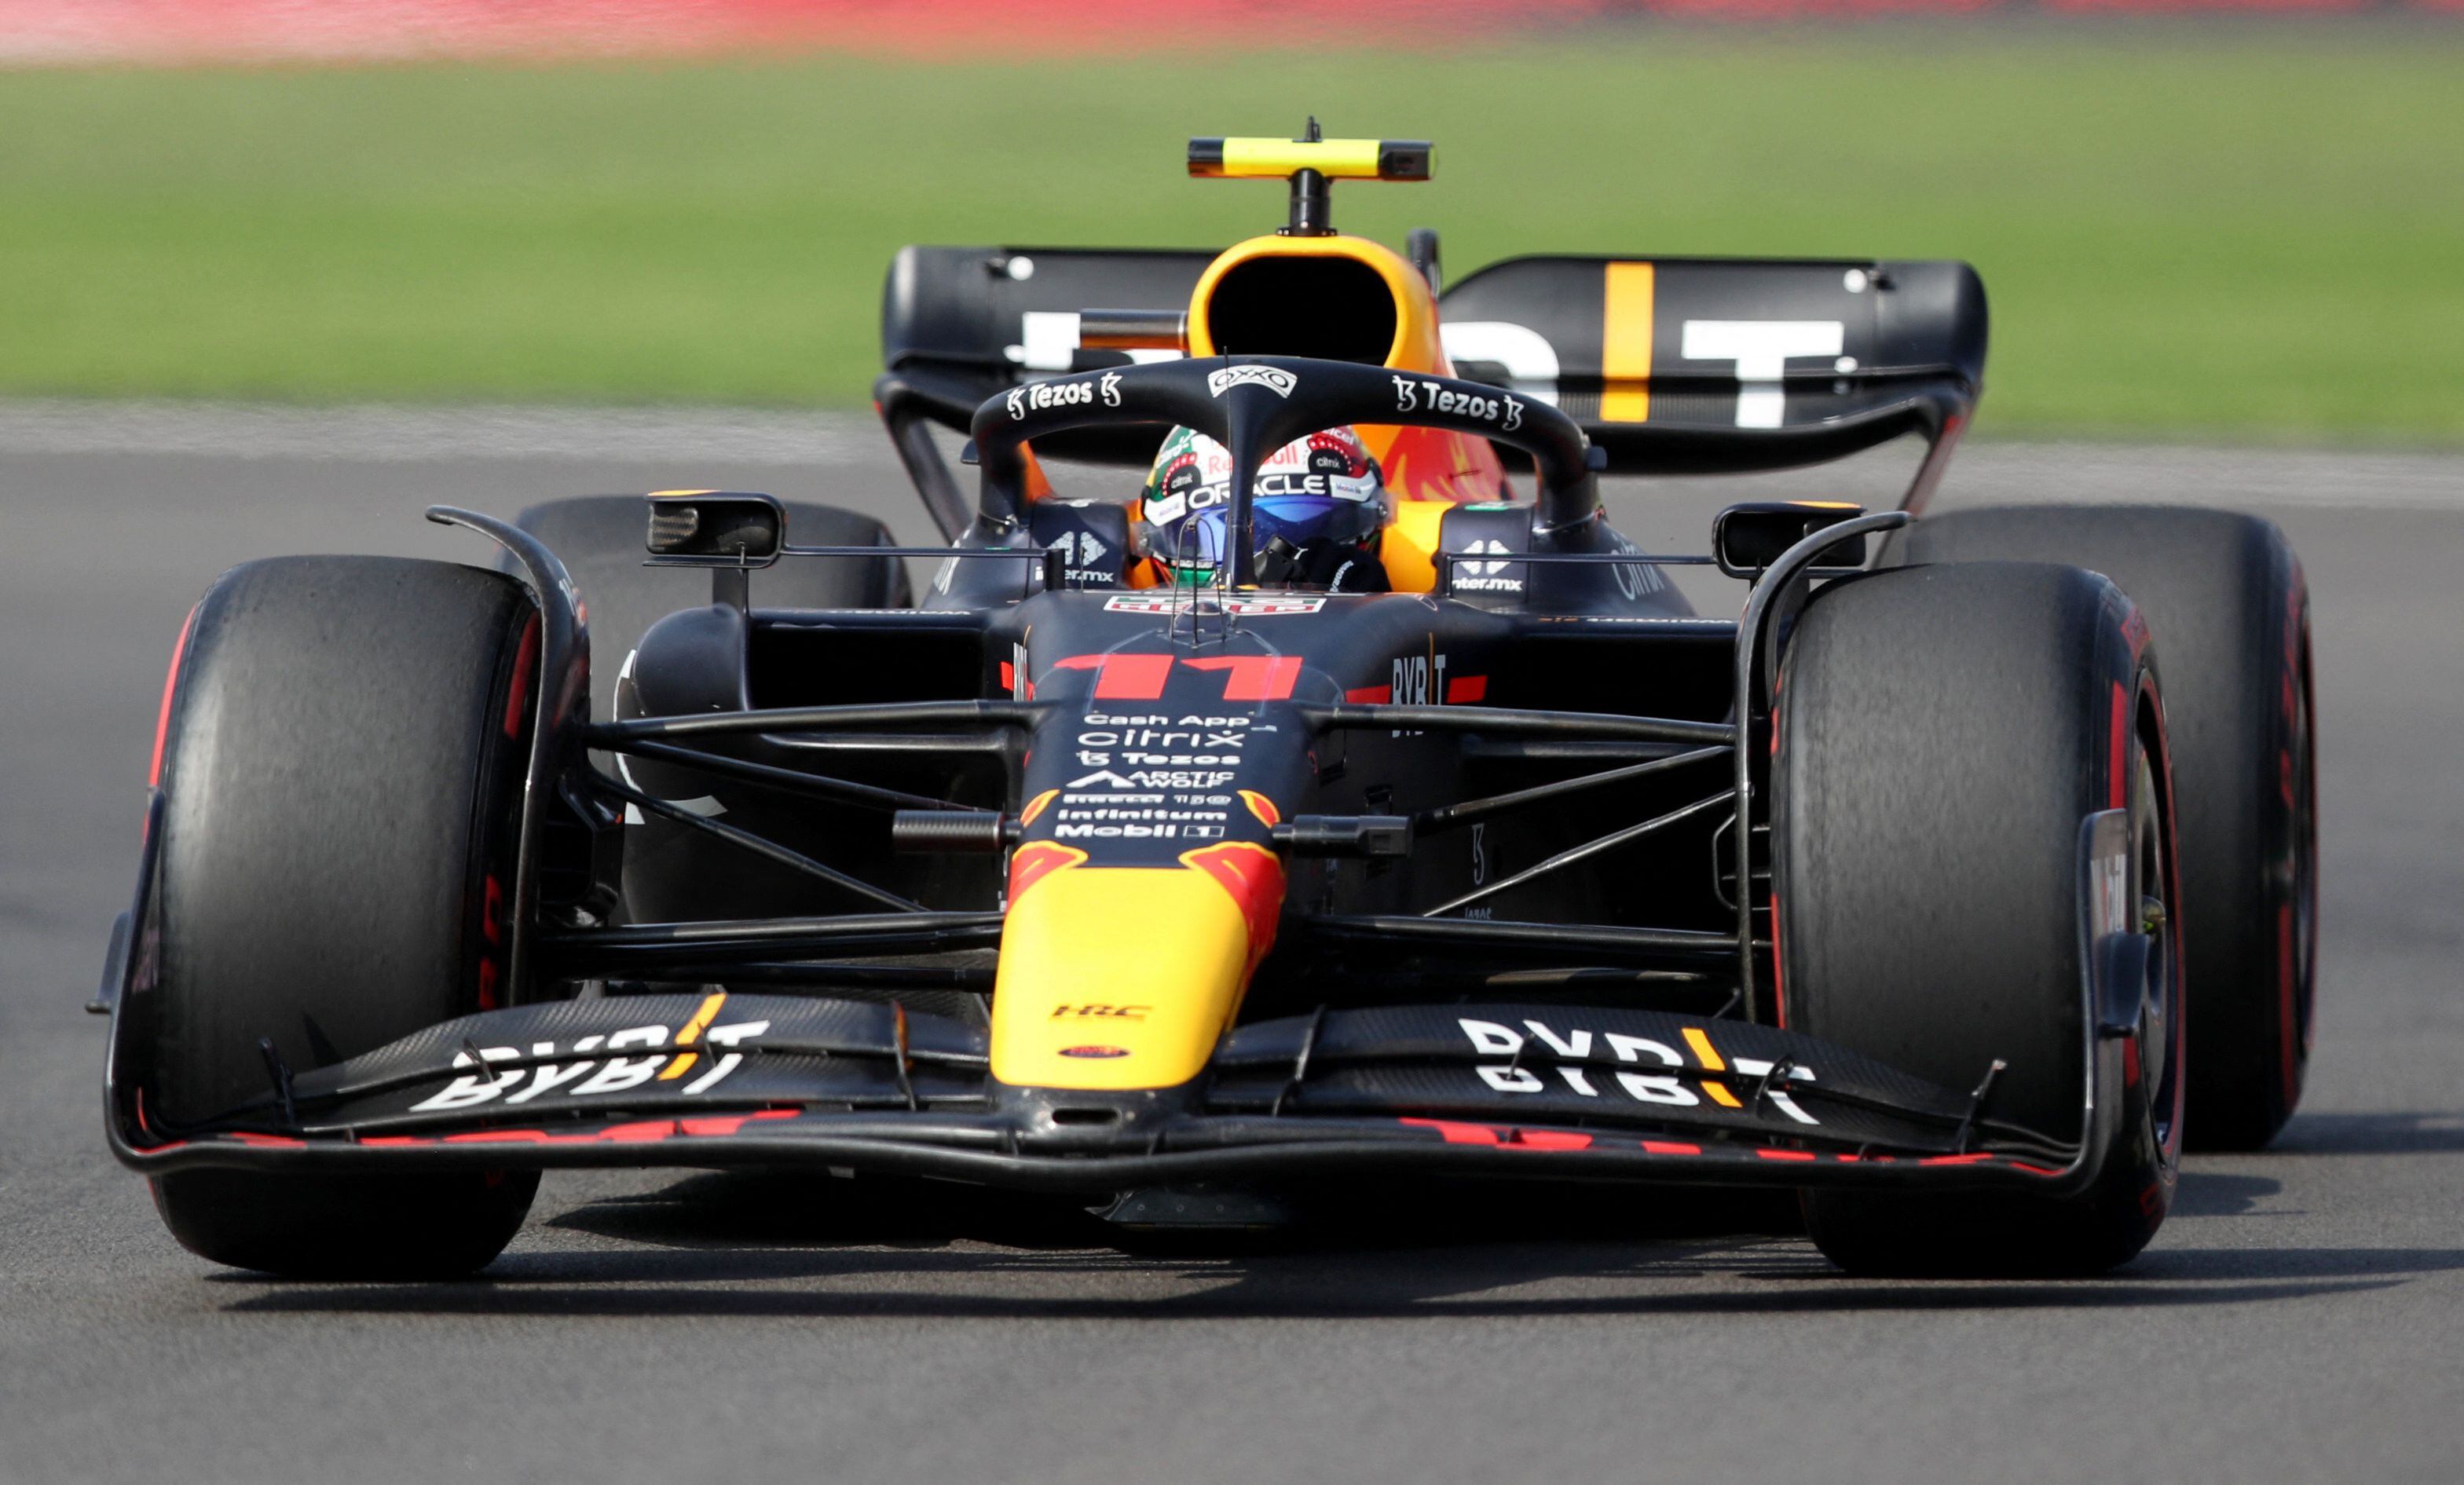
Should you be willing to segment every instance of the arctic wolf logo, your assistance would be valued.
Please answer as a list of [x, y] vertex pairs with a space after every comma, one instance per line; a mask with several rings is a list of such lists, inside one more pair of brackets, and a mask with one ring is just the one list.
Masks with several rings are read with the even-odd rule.
[[1280, 397], [1287, 397], [1296, 385], [1296, 377], [1291, 373], [1276, 368], [1252, 364], [1240, 364], [1220, 369], [1210, 373], [1207, 380], [1210, 395], [1219, 399], [1231, 387], [1246, 384], [1264, 385]]

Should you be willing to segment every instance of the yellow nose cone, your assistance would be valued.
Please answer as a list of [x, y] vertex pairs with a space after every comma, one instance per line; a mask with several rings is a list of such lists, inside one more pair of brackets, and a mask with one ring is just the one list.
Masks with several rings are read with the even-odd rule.
[[1178, 867], [1104, 867], [1036, 861], [1028, 870], [1030, 853], [1075, 850], [1040, 843], [1022, 847], [1005, 925], [992, 1011], [991, 1070], [997, 1081], [1015, 1085], [1089, 1090], [1164, 1088], [1186, 1082], [1201, 1072], [1238, 1009], [1252, 969], [1270, 940], [1282, 895], [1282, 863], [1263, 846], [1229, 844], [1185, 853]]

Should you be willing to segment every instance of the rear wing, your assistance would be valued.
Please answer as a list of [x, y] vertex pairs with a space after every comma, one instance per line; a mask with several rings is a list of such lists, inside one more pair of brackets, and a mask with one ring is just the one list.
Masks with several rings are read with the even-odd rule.
[[[1459, 373], [1553, 402], [1579, 423], [1619, 473], [1729, 472], [1789, 468], [1835, 459], [1905, 433], [1921, 433], [1935, 447], [1925, 474], [1934, 475], [1980, 394], [1989, 320], [1982, 282], [1969, 265], [1944, 261], [1668, 259], [1532, 256], [1491, 264], [1457, 283], [1441, 297], [1444, 345]], [[1931, 482], [1923, 474], [1909, 503], [1921, 503]]]
[[[1966, 263], [1866, 260], [1639, 259], [1536, 255], [1507, 260], [1472, 273], [1440, 296], [1442, 341], [1460, 376], [1511, 387], [1573, 416], [1618, 473], [1735, 472], [1827, 462], [1910, 432], [1925, 437], [1930, 448], [1903, 505], [1924, 505], [1981, 392], [1988, 318], [1982, 282]], [[874, 397], [906, 466], [945, 535], [961, 531], [975, 513], [931, 440], [930, 422], [963, 431], [978, 404], [1023, 382], [1176, 352], [1088, 350], [1079, 343], [1083, 310], [1184, 311], [1215, 251], [907, 246], [895, 256], [885, 287], [882, 326], [885, 369]], [[1112, 427], [1061, 433], [1038, 448], [1059, 457], [1141, 465], [1151, 458], [1161, 431]]]

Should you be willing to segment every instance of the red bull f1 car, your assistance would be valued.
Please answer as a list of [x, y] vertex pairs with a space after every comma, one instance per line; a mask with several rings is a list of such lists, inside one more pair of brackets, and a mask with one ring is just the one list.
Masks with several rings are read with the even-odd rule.
[[[903, 550], [868, 516], [735, 491], [556, 502], [507, 520], [451, 508], [428, 513], [496, 543], [495, 567], [366, 557], [270, 558], [227, 573], [190, 614], [164, 690], [142, 864], [95, 1007], [111, 1015], [107, 1134], [183, 1243], [213, 1261], [279, 1273], [408, 1277], [471, 1271], [504, 1248], [547, 1167], [657, 1166], [895, 1172], [1183, 1211], [1307, 1183], [1459, 1177], [1791, 1189], [1822, 1253], [1859, 1273], [2090, 1273], [2129, 1259], [2166, 1216], [2184, 1137], [2253, 1147], [2293, 1110], [2309, 1044], [2316, 888], [2308, 621], [2300, 567], [2275, 527], [2220, 512], [2079, 505], [1923, 513], [1982, 387], [1987, 303], [1961, 262], [1518, 257], [1442, 288], [1433, 232], [1398, 252], [1331, 227], [1332, 182], [1428, 178], [1426, 142], [1317, 139], [1193, 141], [1192, 174], [1287, 182], [1287, 225], [1220, 252], [909, 247], [889, 273], [878, 410], [947, 546]], [[1898, 509], [1755, 501], [1724, 510], [1701, 551], [1644, 552], [1603, 515], [1603, 476], [1806, 467], [1904, 436], [1926, 450]], [[1332, 478], [1361, 499], [1330, 564], [1274, 513]], [[1101, 467], [1148, 464], [1168, 431], [1219, 463], [1124, 499]], [[1696, 613], [1668, 579], [1687, 564], [1737, 580], [1734, 614]]]

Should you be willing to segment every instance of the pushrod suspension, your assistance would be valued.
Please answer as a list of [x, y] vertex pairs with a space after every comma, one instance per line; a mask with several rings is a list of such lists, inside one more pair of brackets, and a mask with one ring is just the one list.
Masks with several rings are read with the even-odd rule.
[[1558, 853], [1528, 868], [1481, 886], [1419, 914], [1434, 919], [1639, 839], [1733, 799], [1736, 792], [1731, 788], [1655, 818], [1602, 836]]
[[1328, 705], [1302, 705], [1296, 709], [1305, 719], [1323, 729], [1392, 730], [1600, 738], [1628, 738], [1726, 745], [1733, 742], [1737, 732], [1730, 723], [1469, 706], [1428, 706], [1346, 703]]
[[817, 879], [900, 912], [921, 912], [922, 906], [751, 832], [696, 814], [674, 803], [628, 786], [594, 769], [586, 776], [593, 787], [677, 823], [701, 832], [781, 866]]
[[1041, 705], [1003, 700], [957, 700], [888, 704], [764, 709], [597, 723], [576, 730], [586, 747], [616, 748], [633, 739], [879, 728], [952, 726], [1024, 726], [1033, 722]]
[[634, 738], [615, 745], [608, 751], [677, 764], [696, 771], [792, 793], [891, 810], [907, 809], [990, 813], [982, 807], [703, 752], [649, 738]]
[[1708, 747], [1635, 764], [1554, 781], [1508, 793], [1419, 811], [1413, 819], [1416, 833], [1434, 833], [1551, 798], [1629, 780], [1685, 764], [1726, 756], [1726, 747]]

